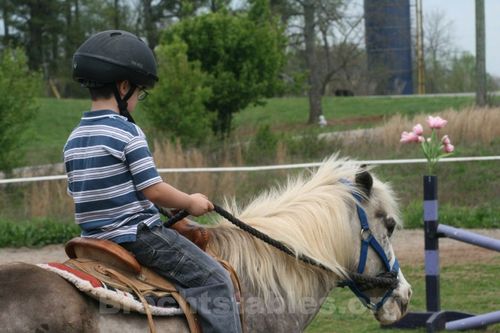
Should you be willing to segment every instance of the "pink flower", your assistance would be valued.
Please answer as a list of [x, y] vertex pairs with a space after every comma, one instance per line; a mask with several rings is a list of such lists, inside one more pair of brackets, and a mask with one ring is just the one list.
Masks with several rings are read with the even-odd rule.
[[454, 146], [451, 144], [445, 144], [444, 147], [444, 151], [447, 153], [452, 153], [454, 150]]
[[444, 135], [442, 139], [442, 143], [445, 145], [450, 145], [451, 143], [451, 142], [448, 135]]
[[403, 133], [402, 131], [400, 142], [404, 143], [419, 142], [419, 138], [418, 135], [413, 132], [408, 132], [404, 131]]
[[447, 123], [447, 120], [445, 120], [438, 116], [436, 117], [428, 116], [427, 120], [426, 120], [431, 129], [440, 129], [444, 127]]
[[434, 175], [436, 170], [438, 161], [442, 158], [450, 155], [454, 152], [455, 148], [451, 143], [449, 136], [445, 134], [439, 141], [437, 131], [445, 126], [448, 121], [439, 117], [428, 116], [426, 121], [431, 130], [430, 136], [426, 137], [423, 135], [424, 130], [421, 124], [417, 124], [413, 127], [411, 132], [406, 131], [402, 132], [400, 142], [403, 143], [412, 143], [410, 142], [420, 143], [422, 150], [427, 161], [428, 171], [430, 175]]
[[413, 127], [413, 131], [416, 135], [421, 136], [423, 133], [423, 128], [421, 124], [418, 124]]

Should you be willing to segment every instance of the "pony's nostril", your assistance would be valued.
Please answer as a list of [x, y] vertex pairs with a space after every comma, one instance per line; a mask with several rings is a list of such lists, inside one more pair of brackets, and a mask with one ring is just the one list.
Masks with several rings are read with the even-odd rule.
[[396, 300], [401, 312], [401, 315], [404, 315], [406, 312], [408, 307], [409, 301], [410, 300], [406, 300], [399, 298], [396, 299]]
[[404, 301], [400, 303], [401, 307], [401, 314], [405, 314], [407, 310], [408, 306], [408, 302], [404, 302]]
[[413, 293], [411, 288], [409, 288], [408, 291], [408, 299], [410, 299], [411, 298]]

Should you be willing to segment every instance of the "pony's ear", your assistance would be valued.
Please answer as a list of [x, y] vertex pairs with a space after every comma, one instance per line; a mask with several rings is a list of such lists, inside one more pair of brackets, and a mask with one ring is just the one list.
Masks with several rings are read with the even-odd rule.
[[373, 179], [369, 172], [363, 169], [367, 166], [365, 165], [361, 166], [362, 170], [358, 173], [356, 174], [355, 181], [358, 187], [366, 197], [370, 197], [371, 192], [373, 184]]

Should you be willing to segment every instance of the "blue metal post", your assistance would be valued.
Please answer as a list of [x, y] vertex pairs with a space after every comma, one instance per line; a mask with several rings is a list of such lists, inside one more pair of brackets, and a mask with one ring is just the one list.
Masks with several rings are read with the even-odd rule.
[[480, 327], [484, 328], [486, 326], [500, 322], [500, 311], [499, 311], [478, 315], [471, 317], [453, 321], [447, 322], [445, 326], [446, 330], [458, 330], [471, 329]]
[[485, 236], [480, 235], [469, 231], [457, 228], [442, 224], [439, 224], [437, 230], [438, 233], [444, 235], [449, 238], [481, 247], [495, 251], [500, 252], [500, 240]]
[[399, 321], [391, 325], [381, 326], [385, 328], [397, 328], [412, 329], [422, 327], [426, 327], [428, 333], [433, 333], [445, 329], [451, 330], [458, 329], [462, 329], [466, 327], [484, 328], [486, 325], [500, 321], [500, 312], [495, 312], [484, 315], [477, 316], [467, 313], [455, 311], [440, 311], [440, 285], [439, 274], [440, 270], [439, 255], [439, 237], [447, 237], [495, 250], [500, 246], [500, 241], [448, 226], [438, 224], [438, 189], [436, 176], [424, 176], [423, 180], [424, 196], [424, 224], [425, 246], [425, 264], [426, 302], [427, 312], [411, 312]]
[[438, 219], [438, 185], [437, 176], [423, 176], [424, 202], [424, 220], [425, 242], [425, 263], [426, 301], [427, 311], [432, 312], [440, 311], [440, 307], [439, 260], [439, 240], [437, 235]]

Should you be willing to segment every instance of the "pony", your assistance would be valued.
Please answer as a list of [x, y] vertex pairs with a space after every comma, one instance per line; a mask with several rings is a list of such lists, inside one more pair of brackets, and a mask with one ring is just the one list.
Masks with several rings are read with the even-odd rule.
[[[244, 208], [239, 207], [234, 200], [226, 200], [225, 206], [247, 224], [286, 245], [294, 255], [285, 254], [220, 218], [215, 218], [214, 224], [209, 226], [212, 237], [208, 251], [229, 262], [239, 274], [242, 287], [242, 302], [245, 314], [244, 327], [247, 332], [303, 332], [318, 312], [332, 289], [345, 282], [373, 312], [376, 320], [383, 324], [393, 323], [405, 315], [411, 296], [411, 287], [400, 270], [390, 240], [392, 234], [401, 224], [397, 201], [390, 185], [379, 180], [370, 170], [353, 160], [333, 156], [324, 161], [316, 171], [309, 170], [259, 195]], [[72, 285], [58, 275], [35, 266], [22, 263], [12, 263], [0, 267], [0, 320], [3, 332], [35, 331], [41, 332], [131, 332], [147, 330], [148, 324], [145, 316], [107, 307], [77, 291]], [[377, 276], [390, 270], [397, 276], [397, 285], [389, 290], [377, 286], [365, 291], [348, 281], [353, 271], [369, 276]], [[168, 317], [155, 317], [156, 329], [163, 332], [190, 332], [183, 316]], [[368, 245], [363, 255], [363, 243], [368, 239], [374, 239], [379, 246], [379, 253]], [[307, 256], [321, 265], [310, 265], [299, 260], [299, 256]], [[360, 224], [360, 217], [364, 214], [368, 224]]]

